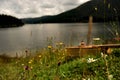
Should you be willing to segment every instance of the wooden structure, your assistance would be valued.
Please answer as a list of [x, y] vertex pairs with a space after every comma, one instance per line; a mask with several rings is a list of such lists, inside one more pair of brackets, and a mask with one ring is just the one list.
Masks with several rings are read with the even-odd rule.
[[89, 23], [88, 21], [89, 25], [88, 28], [87, 41], [87, 45], [91, 44], [90, 43], [92, 32], [92, 30], [93, 18], [92, 16], [89, 16]]
[[108, 54], [108, 52], [107, 51], [111, 49], [109, 48], [120, 48], [120, 44], [111, 44], [97, 45], [90, 45], [91, 39], [92, 29], [93, 17], [91, 16], [89, 16], [89, 22], [88, 31], [87, 40], [87, 44], [85, 45], [86, 44], [82, 41], [80, 45], [81, 46], [73, 47], [68, 47], [66, 48], [67, 52], [67, 56], [74, 57], [82, 57], [88, 55], [102, 55], [99, 53], [103, 52], [104, 54]]
[[67, 56], [74, 57], [83, 57], [89, 55], [102, 55], [99, 53], [104, 52], [102, 53], [107, 54], [107, 51], [111, 48], [120, 48], [120, 44], [106, 44], [104, 45], [93, 45], [87, 46], [83, 46], [77, 47], [79, 46], [75, 47], [68, 47], [66, 48], [67, 52]]

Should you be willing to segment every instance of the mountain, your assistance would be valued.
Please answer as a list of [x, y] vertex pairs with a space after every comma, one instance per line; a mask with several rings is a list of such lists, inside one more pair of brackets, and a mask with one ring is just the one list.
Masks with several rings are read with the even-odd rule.
[[41, 17], [29, 18], [22, 18], [21, 20], [25, 23], [31, 24], [42, 23], [45, 19], [45, 22], [49, 21], [55, 16], [43, 16]]
[[0, 28], [5, 28], [12, 27], [16, 27], [24, 25], [24, 24], [21, 19], [19, 19], [15, 17], [8, 15], [1, 14], [0, 17]]
[[[35, 18], [33, 19], [29, 19], [27, 20], [32, 20], [34, 23], [34, 21], [40, 23], [65, 23], [80, 22], [88, 22], [88, 20], [89, 16], [93, 16], [93, 21], [96, 22], [102, 22], [117, 21], [115, 20], [119, 21], [120, 19], [120, 4], [119, 6], [120, 0], [92, 0], [90, 1], [89, 1], [79, 6], [74, 9], [61, 13], [57, 15], [52, 16], [48, 16], [40, 17], [39, 19]], [[23, 22], [25, 22], [24, 19]]]

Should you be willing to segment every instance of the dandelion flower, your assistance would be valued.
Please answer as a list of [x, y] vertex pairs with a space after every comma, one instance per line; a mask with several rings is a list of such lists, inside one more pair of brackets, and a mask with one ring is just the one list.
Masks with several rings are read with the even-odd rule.
[[64, 59], [64, 57], [60, 58], [63, 59]]
[[67, 49], [65, 49], [65, 52], [67, 52]]
[[63, 43], [61, 42], [58, 44], [63, 45]]
[[33, 62], [33, 60], [30, 60], [30, 62]]
[[24, 66], [24, 64], [21, 65]]
[[53, 48], [51, 47], [53, 46], [48, 46], [49, 49]]
[[39, 63], [42, 64], [42, 62]]
[[33, 62], [30, 61], [27, 63], [31, 64]]
[[99, 38], [93, 38], [94, 41], [99, 41], [101, 39]]
[[33, 69], [32, 65], [30, 68]]
[[40, 58], [41, 58], [41, 55], [37, 56]]

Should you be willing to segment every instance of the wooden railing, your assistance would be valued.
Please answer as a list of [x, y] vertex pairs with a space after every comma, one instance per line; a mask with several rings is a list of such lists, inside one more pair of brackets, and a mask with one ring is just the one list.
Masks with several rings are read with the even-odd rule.
[[[81, 57], [87, 55], [100, 55], [101, 52], [105, 53], [103, 54], [108, 54], [108, 50], [112, 49], [113, 48], [120, 48], [120, 44], [105, 44], [103, 45], [95, 45], [85, 46], [81, 46], [77, 47], [79, 46], [73, 47], [68, 47], [66, 48], [67, 52], [67, 55], [73, 57], [80, 56]], [[110, 54], [110, 53], [109, 52], [109, 54]]]

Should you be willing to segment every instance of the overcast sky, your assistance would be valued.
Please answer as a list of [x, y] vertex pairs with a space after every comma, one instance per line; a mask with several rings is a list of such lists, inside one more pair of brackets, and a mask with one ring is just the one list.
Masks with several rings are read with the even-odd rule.
[[53, 15], [58, 14], [67, 10], [72, 9], [87, 1], [90, 1], [88, 0], [0, 0], [0, 14], [4, 13], [5, 14], [11, 15], [19, 18], [28, 17], [39, 17], [45, 15]]

